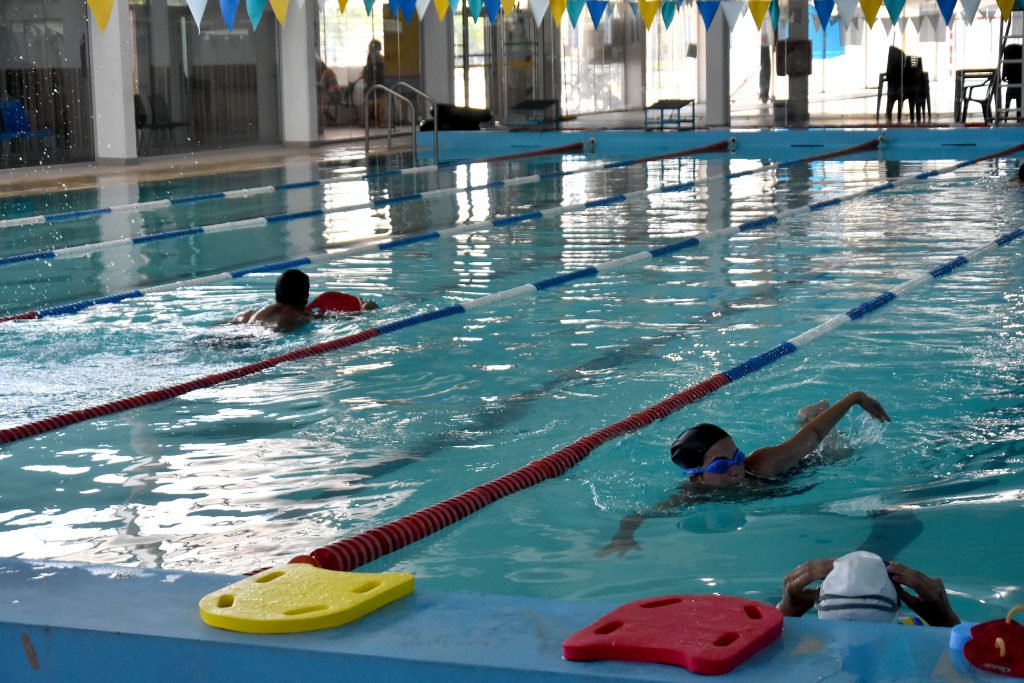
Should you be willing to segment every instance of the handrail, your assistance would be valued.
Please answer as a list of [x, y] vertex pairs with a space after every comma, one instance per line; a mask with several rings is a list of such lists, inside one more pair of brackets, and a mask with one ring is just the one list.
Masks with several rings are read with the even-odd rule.
[[412, 101], [391, 89], [378, 83], [367, 90], [364, 105], [364, 153], [369, 157], [369, 111], [372, 93], [379, 90], [388, 94], [387, 150], [392, 150], [392, 137], [393, 101], [397, 99], [407, 104], [411, 111], [411, 133], [413, 152], [413, 165], [416, 166], [416, 113], [415, 106]]
[[414, 93], [420, 98], [427, 100], [431, 105], [434, 131], [433, 132], [433, 147], [434, 161], [435, 165], [439, 161], [438, 140], [438, 118], [437, 103], [435, 99], [424, 92], [405, 82], [397, 82], [392, 87], [396, 91], [400, 88], [404, 88]]

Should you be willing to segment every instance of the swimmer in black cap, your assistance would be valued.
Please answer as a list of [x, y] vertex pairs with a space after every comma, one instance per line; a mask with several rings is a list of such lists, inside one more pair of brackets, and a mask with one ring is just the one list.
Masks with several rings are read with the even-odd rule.
[[262, 308], [246, 311], [237, 315], [230, 322], [234, 324], [258, 324], [273, 328], [280, 333], [297, 329], [313, 319], [313, 315], [305, 310], [309, 297], [310, 282], [308, 275], [298, 269], [288, 269], [280, 275], [275, 286], [275, 302]]
[[[817, 449], [842, 418], [854, 405], [858, 405], [875, 419], [887, 423], [890, 419], [883, 407], [873, 397], [855, 390], [831, 406], [824, 403], [814, 404], [800, 411], [809, 419], [794, 435], [781, 444], [759, 448], [746, 455], [741, 451], [728, 433], [716, 425], [703, 422], [682, 432], [671, 445], [671, 460], [686, 471], [689, 480], [683, 485], [688, 489], [657, 505], [654, 512], [664, 512], [686, 502], [695, 487], [721, 488], [738, 485], [748, 478], [771, 481], [792, 468], [803, 458]], [[644, 515], [636, 514], [625, 517], [621, 522], [619, 530], [610, 544], [596, 554], [600, 557], [617, 551], [619, 555], [641, 548], [632, 535], [644, 520]]]

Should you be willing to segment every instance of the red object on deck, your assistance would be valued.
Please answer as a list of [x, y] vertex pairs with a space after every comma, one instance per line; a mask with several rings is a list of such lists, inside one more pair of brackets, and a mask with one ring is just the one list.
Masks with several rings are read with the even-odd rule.
[[678, 665], [700, 674], [722, 674], [730, 671], [778, 638], [783, 628], [782, 611], [764, 603], [735, 597], [707, 595], [670, 595], [631, 602], [619, 607], [563, 642], [563, 656], [571, 660], [590, 660], [607, 659], [651, 662]]
[[1024, 611], [1024, 606], [1017, 606], [1009, 612], [1006, 618], [979, 623], [971, 628], [971, 638], [963, 647], [963, 655], [974, 666], [989, 672], [1016, 677], [1024, 677], [1024, 625], [1011, 619], [1017, 611]]
[[306, 308], [309, 313], [347, 312], [360, 312], [362, 309], [362, 303], [359, 298], [349, 294], [333, 291], [328, 291], [317, 296]]

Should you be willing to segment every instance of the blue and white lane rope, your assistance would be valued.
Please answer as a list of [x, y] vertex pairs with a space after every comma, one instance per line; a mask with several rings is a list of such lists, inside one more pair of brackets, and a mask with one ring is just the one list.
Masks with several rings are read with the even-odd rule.
[[[253, 273], [275, 272], [377, 251], [388, 251], [420, 242], [517, 224], [531, 220], [623, 202], [661, 192], [679, 192], [720, 180], [740, 177], [766, 170], [785, 167], [814, 160], [832, 158], [864, 149], [867, 145], [876, 147], [881, 140], [876, 139], [845, 149], [786, 162], [774, 162], [749, 170], [728, 174], [721, 174], [680, 184], [662, 186], [575, 204], [561, 205], [542, 210], [460, 225], [410, 236], [324, 253], [303, 256], [280, 262], [272, 263], [134, 290], [0, 317], [0, 323], [70, 314], [101, 304], [116, 303], [154, 293], [165, 292], [189, 286], [202, 286], [237, 279]], [[759, 221], [777, 222], [776, 218], [770, 217]], [[802, 209], [792, 209], [796, 213]]]
[[[64, 222], [118, 213], [131, 213], [169, 208], [175, 206], [194, 204], [214, 200], [245, 198], [304, 188], [325, 187], [339, 183], [351, 182], [356, 179], [348, 178], [323, 181], [317, 180], [289, 183], [273, 186], [265, 186], [140, 202], [91, 209], [77, 210], [0, 220], [0, 229], [14, 227]], [[581, 142], [561, 146], [502, 156], [446, 162], [442, 164], [380, 173], [363, 174], [360, 178], [365, 179], [387, 175], [400, 175], [404, 173], [420, 173], [437, 170], [444, 166], [503, 161], [552, 154], [563, 154], [575, 151], [583, 151], [585, 145]]]
[[[205, 388], [261, 372], [279, 364], [323, 354], [423, 323], [502, 303], [594, 275], [673, 253], [701, 243], [696, 237], [677, 243], [616, 259], [465, 302], [426, 312], [244, 366], [96, 406], [69, 412], [13, 427], [0, 429], [0, 443], [8, 443], [98, 417], [170, 399], [201, 388]], [[1024, 228], [1019, 228], [984, 245], [911, 278], [878, 296], [824, 322], [728, 370], [716, 374], [701, 384], [705, 387], [694, 401], [723, 386], [761, 369], [807, 345], [851, 320], [857, 320], [877, 310], [924, 283], [943, 277], [975, 260], [995, 248], [1004, 246], [1024, 235]], [[656, 418], [664, 417], [693, 400], [683, 401], [671, 397], [652, 408]], [[768, 224], [755, 225], [753, 220], [729, 231], [716, 231], [716, 234], [765, 228]]]
[[735, 137], [714, 144], [647, 157], [615, 162], [596, 162], [566, 171], [554, 171], [495, 181], [482, 185], [444, 188], [385, 198], [335, 208], [329, 211], [318, 209], [233, 221], [211, 225], [191, 227], [63, 248], [44, 250], [0, 257], [0, 267], [35, 261], [83, 257], [106, 250], [206, 234], [211, 234], [242, 229], [252, 229], [307, 218], [327, 217], [342, 213], [371, 208], [381, 208], [410, 201], [434, 198], [464, 192], [509, 188], [515, 186], [552, 180], [571, 175], [636, 165], [650, 161], [717, 151], [726, 151], [735, 141]]

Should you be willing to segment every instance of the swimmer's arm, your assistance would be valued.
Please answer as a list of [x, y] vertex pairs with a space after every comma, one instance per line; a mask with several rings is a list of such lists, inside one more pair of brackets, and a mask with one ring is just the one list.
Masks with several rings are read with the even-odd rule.
[[632, 550], [639, 551], [643, 549], [634, 537], [635, 532], [647, 518], [670, 509], [676, 508], [688, 499], [687, 493], [679, 493], [661, 502], [651, 510], [643, 513], [638, 512], [624, 517], [620, 522], [618, 530], [609, 543], [603, 548], [595, 553], [595, 557], [603, 557], [612, 553], [617, 553], [620, 557]]
[[761, 448], [752, 452], [747, 461], [746, 469], [756, 475], [769, 478], [778, 476], [795, 465], [802, 458], [815, 450], [818, 446], [853, 406], [858, 405], [874, 418], [885, 423], [891, 420], [882, 406], [872, 397], [860, 391], [854, 391], [838, 401], [809, 422], [788, 440], [778, 445]]
[[258, 309], [253, 309], [238, 314], [230, 320], [226, 321], [222, 321], [215, 324], [215, 326], [233, 324], [245, 324], [249, 322], [252, 316], [256, 313]]

